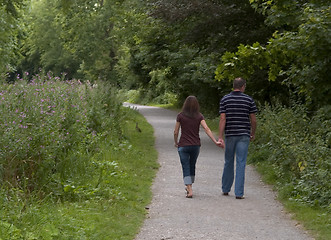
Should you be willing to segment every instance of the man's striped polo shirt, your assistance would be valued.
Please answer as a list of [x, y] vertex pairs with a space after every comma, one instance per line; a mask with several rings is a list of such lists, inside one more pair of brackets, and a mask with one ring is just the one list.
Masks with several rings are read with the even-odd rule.
[[249, 115], [257, 112], [257, 108], [253, 99], [249, 96], [239, 91], [234, 91], [226, 95], [221, 99], [219, 113], [226, 113], [225, 135], [226, 137], [233, 136], [238, 136], [245, 135], [250, 136], [250, 127], [251, 129], [250, 119]]

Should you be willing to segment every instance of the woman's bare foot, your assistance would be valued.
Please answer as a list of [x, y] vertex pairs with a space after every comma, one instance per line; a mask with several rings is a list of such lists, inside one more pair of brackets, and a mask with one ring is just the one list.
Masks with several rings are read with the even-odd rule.
[[192, 198], [193, 196], [193, 194], [192, 185], [190, 184], [185, 186], [187, 187], [185, 188], [187, 193], [186, 196], [186, 198]]

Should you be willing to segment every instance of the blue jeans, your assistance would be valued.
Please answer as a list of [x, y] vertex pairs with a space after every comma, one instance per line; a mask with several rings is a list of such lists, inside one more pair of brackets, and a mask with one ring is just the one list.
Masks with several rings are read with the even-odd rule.
[[200, 151], [200, 146], [185, 146], [183, 147], [179, 147], [178, 150], [179, 155], [183, 173], [184, 184], [187, 185], [194, 183], [195, 177], [195, 172], [197, 159]]
[[230, 192], [234, 179], [234, 158], [236, 155], [236, 164], [235, 187], [235, 195], [239, 197], [243, 196], [244, 194], [245, 170], [249, 143], [251, 139], [247, 136], [233, 136], [229, 137], [225, 137], [225, 160], [222, 178], [222, 191], [226, 193]]

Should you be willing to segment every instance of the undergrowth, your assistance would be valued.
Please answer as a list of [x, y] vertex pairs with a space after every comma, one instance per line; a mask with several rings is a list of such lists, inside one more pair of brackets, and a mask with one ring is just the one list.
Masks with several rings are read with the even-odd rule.
[[[1, 146], [0, 177], [0, 239], [125, 239], [133, 239], [138, 231], [146, 213], [145, 208], [151, 198], [150, 187], [158, 166], [152, 129], [140, 114], [133, 110], [123, 107], [115, 92], [110, 86], [99, 83], [97, 85], [83, 84], [78, 81], [61, 81], [49, 75], [39, 77], [30, 83], [20, 79], [16, 84], [0, 86], [1, 99], [1, 133], [3, 137], [0, 142]], [[135, 131], [137, 122], [142, 132]]]
[[[102, 162], [117, 162], [116, 167], [111, 171], [104, 171], [103, 183], [111, 192], [110, 197], [100, 196], [86, 198], [75, 197], [75, 201], [56, 201], [52, 198], [39, 199], [33, 196], [28, 197], [17, 189], [12, 189], [8, 192], [0, 191], [0, 239], [35, 239], [66, 239], [70, 240], [93, 239], [98, 240], [107, 239], [123, 239], [132, 240], [138, 232], [145, 217], [146, 212], [145, 208], [151, 200], [151, 192], [150, 188], [158, 166], [157, 161], [157, 154], [154, 148], [154, 141], [152, 128], [142, 117], [134, 113], [134, 118], [126, 122], [125, 135], [125, 142], [112, 150], [107, 143], [99, 149], [104, 152]], [[142, 132], [136, 132], [135, 127], [137, 121]], [[99, 178], [93, 179], [89, 181], [97, 181]]]
[[330, 183], [331, 175], [331, 108], [327, 106], [321, 109], [313, 115], [308, 115], [306, 109], [300, 105], [295, 105], [291, 108], [278, 106], [273, 108], [267, 106], [261, 110], [258, 116], [258, 124], [256, 140], [250, 147], [249, 154], [249, 162], [256, 166], [266, 183], [272, 184], [277, 191], [280, 199], [288, 210], [295, 213], [297, 219], [304, 223], [305, 227], [310, 230], [316, 235], [318, 239], [331, 239], [331, 181]]

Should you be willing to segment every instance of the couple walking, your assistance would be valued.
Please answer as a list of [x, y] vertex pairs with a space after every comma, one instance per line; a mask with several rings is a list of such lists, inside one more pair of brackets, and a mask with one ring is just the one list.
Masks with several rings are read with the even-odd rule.
[[[201, 124], [206, 133], [216, 145], [225, 149], [225, 160], [222, 178], [222, 187], [223, 195], [228, 195], [234, 182], [234, 158], [236, 158], [235, 191], [236, 199], [244, 199], [244, 191], [245, 171], [249, 142], [255, 140], [256, 120], [256, 115], [257, 109], [253, 99], [244, 93], [246, 85], [246, 81], [242, 78], [236, 78], [233, 82], [233, 91], [225, 96], [221, 99], [219, 111], [220, 115], [219, 130], [219, 137], [217, 142], [199, 109], [199, 104], [197, 98], [193, 96], [187, 97], [183, 105], [182, 110], [177, 116], [174, 134], [175, 147], [177, 147], [182, 167], [184, 184], [186, 185], [186, 198], [193, 198], [193, 192], [192, 185], [195, 179], [195, 168], [201, 145], [199, 134], [199, 128]], [[178, 142], [179, 131], [181, 128], [181, 135]]]

